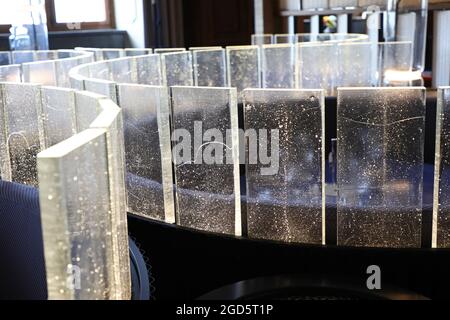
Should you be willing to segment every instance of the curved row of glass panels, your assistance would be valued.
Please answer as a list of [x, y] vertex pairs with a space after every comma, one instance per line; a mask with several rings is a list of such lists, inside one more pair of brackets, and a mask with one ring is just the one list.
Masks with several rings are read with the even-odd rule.
[[[218, 73], [224, 84], [228, 84], [230, 70], [247, 67], [242, 60], [232, 58], [233, 49], [212, 49], [198, 49], [124, 58], [78, 66], [70, 72], [70, 83], [78, 90], [88, 90], [92, 93], [28, 84], [0, 84], [0, 172], [3, 180], [39, 186], [40, 190], [49, 291], [50, 298], [79, 299], [124, 299], [130, 296], [126, 212], [200, 230], [241, 236], [245, 224], [248, 237], [299, 243], [326, 244], [326, 205], [334, 203], [338, 209], [338, 245], [384, 247], [420, 247], [422, 226], [423, 149], [425, 129], [425, 89], [420, 87], [380, 88], [338, 88], [338, 134], [337, 197], [328, 195], [325, 179], [325, 90], [316, 89], [246, 88], [252, 84], [242, 84], [241, 107], [237, 90], [231, 87], [195, 86], [201, 79], [192, 75], [202, 69], [213, 83]], [[448, 88], [439, 90], [437, 150], [433, 231], [433, 247], [449, 247], [448, 206], [447, 120]], [[82, 279], [84, 291], [67, 285], [67, 273], [88, 272]], [[241, 197], [240, 164], [246, 164], [245, 199]], [[244, 130], [239, 129], [239, 110], [242, 106]], [[217, 65], [227, 65], [228, 71], [217, 69]], [[205, 60], [200, 67], [202, 52]]]

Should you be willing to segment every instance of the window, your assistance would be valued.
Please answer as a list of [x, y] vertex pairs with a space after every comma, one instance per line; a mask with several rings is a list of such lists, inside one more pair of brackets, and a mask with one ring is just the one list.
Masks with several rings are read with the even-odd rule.
[[[114, 28], [114, 23], [113, 0], [47, 0], [45, 9], [47, 14], [47, 23], [49, 31], [62, 31], [80, 28], [84, 30], [89, 29]], [[0, 0], [0, 33], [8, 33], [12, 23], [17, 20], [24, 21], [22, 12], [27, 10], [27, 3], [29, 4], [31, 0]]]

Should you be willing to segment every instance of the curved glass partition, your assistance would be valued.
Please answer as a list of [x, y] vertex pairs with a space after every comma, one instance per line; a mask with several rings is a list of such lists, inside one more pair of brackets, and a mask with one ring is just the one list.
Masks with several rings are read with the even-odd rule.
[[37, 186], [40, 190], [40, 201], [49, 299], [131, 299], [131, 292], [124, 168], [123, 148], [123, 126], [120, 108], [107, 98], [94, 94], [66, 89], [29, 84], [4, 83], [0, 85], [0, 158], [2, 179], [9, 181]]
[[0, 82], [4, 81], [9, 82], [22, 82], [70, 88], [71, 84], [68, 76], [70, 70], [76, 66], [93, 62], [93, 57], [91, 53], [83, 52], [79, 52], [71, 50], [59, 50], [57, 51], [26, 51], [0, 52], [3, 57], [4, 64], [0, 63]]

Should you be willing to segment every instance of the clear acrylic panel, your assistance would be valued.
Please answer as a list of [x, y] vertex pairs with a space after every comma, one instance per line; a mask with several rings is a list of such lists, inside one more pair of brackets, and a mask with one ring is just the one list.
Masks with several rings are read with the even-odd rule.
[[183, 52], [187, 50], [184, 48], [155, 48], [154, 51], [155, 54], [163, 54], [170, 53]]
[[287, 44], [285, 45], [271, 45], [263, 46], [261, 55], [262, 57], [262, 88], [281, 88], [290, 89], [295, 88], [295, 46]]
[[125, 55], [129, 57], [140, 56], [153, 54], [153, 50], [151, 49], [136, 49], [128, 48], [126, 49], [125, 50]]
[[69, 76], [70, 70], [71, 70], [81, 64], [82, 61], [78, 58], [70, 58], [72, 59], [57, 60], [55, 61], [56, 67], [56, 82], [58, 87], [71, 88], [71, 81]]
[[148, 55], [149, 56], [137, 57], [134, 61], [137, 66], [137, 83], [143, 85], [162, 86], [161, 65], [161, 60], [160, 55], [156, 54]]
[[294, 34], [276, 34], [274, 37], [274, 43], [277, 44], [293, 44], [297, 43], [297, 39], [298, 37]]
[[7, 66], [0, 66], [0, 82], [21, 82], [21, 66], [19, 65], [11, 65]]
[[259, 46], [273, 44], [274, 42], [274, 36], [271, 34], [253, 34], [252, 37], [251, 42], [252, 40], [252, 45], [257, 45]]
[[227, 66], [229, 86], [237, 88], [240, 101], [240, 94], [244, 89], [251, 88], [261, 88], [260, 57], [260, 48], [257, 46], [242, 46], [240, 47], [227, 47]]
[[12, 57], [10, 52], [6, 51], [2, 52], [1, 50], [0, 53], [0, 66], [8, 65], [12, 64]]
[[112, 77], [110, 67], [110, 63], [103, 61], [99, 62], [93, 63], [89, 65], [89, 77], [91, 78], [104, 80], [111, 81]]
[[163, 84], [168, 87], [175, 86], [194, 86], [192, 56], [191, 52], [187, 51], [182, 51], [184, 52], [168, 53], [162, 54], [161, 59]]
[[182, 226], [221, 234], [242, 235], [240, 200], [239, 150], [238, 117], [236, 90], [231, 88], [173, 87], [172, 92], [173, 132], [174, 145], [173, 154], [175, 165], [177, 222]]
[[16, 64], [20, 64], [27, 63], [35, 61], [35, 58], [34, 51], [30, 51], [26, 50], [28, 51], [13, 51], [12, 54], [13, 63]]
[[[325, 244], [325, 181], [324, 174], [325, 162], [324, 149], [325, 137], [324, 122], [325, 116], [324, 95], [322, 91], [304, 90], [282, 90], [261, 89], [257, 90], [245, 90], [243, 94], [245, 110], [245, 127], [248, 138], [247, 157], [247, 205], [248, 237], [288, 242], [315, 244]], [[265, 156], [270, 153], [271, 159], [263, 164], [262, 157], [257, 155], [258, 146]]]
[[138, 80], [134, 79], [136, 78], [136, 74], [133, 74], [132, 63], [132, 59], [128, 57], [127, 58], [123, 58], [114, 60], [109, 62], [110, 63], [111, 75], [111, 80], [118, 83], [134, 83]]
[[226, 75], [226, 53], [224, 49], [216, 49], [214, 50], [199, 50], [193, 51], [194, 81], [195, 86], [208, 87], [223, 87], [227, 86]]
[[334, 95], [337, 82], [338, 60], [338, 49], [336, 44], [316, 43], [303, 43], [297, 45], [297, 63], [296, 65], [297, 89], [322, 89], [326, 91], [327, 95]]
[[124, 49], [101, 49], [100, 51], [99, 49], [99, 54], [101, 54], [103, 58], [103, 60], [109, 60], [121, 58], [125, 56], [125, 52]]
[[74, 90], [49, 87], [44, 87], [41, 89], [42, 107], [42, 113], [40, 117], [40, 130], [42, 145], [42, 149], [44, 150], [65, 140], [71, 137], [77, 133], [75, 110], [75, 94]]
[[76, 112], [75, 112], [77, 128], [77, 132], [81, 132], [90, 128], [92, 124], [102, 111], [99, 101], [103, 96], [92, 92], [76, 92], [75, 94]]
[[[44, 240], [48, 294], [50, 300], [100, 300], [121, 299], [120, 280], [116, 278], [115, 269], [119, 267], [115, 263], [112, 239], [114, 232], [111, 222], [111, 209], [108, 170], [106, 131], [92, 129], [83, 132], [41, 153], [38, 160], [40, 187], [40, 200]], [[69, 275], [79, 275], [68, 287]]]
[[423, 183], [426, 94], [424, 88], [339, 88], [338, 93], [338, 167], [337, 171], [338, 203], [338, 244], [344, 246], [383, 247], [405, 248], [410, 247], [421, 247], [421, 242]]
[[123, 109], [125, 136], [126, 174], [129, 212], [138, 215], [171, 223], [175, 223], [175, 215], [173, 189], [173, 179], [171, 153], [170, 124], [170, 112], [167, 88], [132, 85], [118, 85], [119, 106]]
[[433, 233], [432, 240], [433, 248], [450, 248], [450, 88], [444, 87], [438, 90], [437, 128], [436, 151], [435, 180], [433, 214]]
[[114, 268], [116, 282], [120, 281], [119, 299], [131, 300], [131, 281], [128, 231], [127, 214], [127, 200], [125, 186], [125, 154], [122, 111], [115, 103], [105, 98], [98, 99], [100, 105], [101, 113], [91, 125], [91, 128], [98, 129], [106, 128], [108, 166], [109, 174], [109, 182], [111, 211], [112, 239], [113, 255], [115, 270]]
[[413, 52], [412, 42], [386, 42], [379, 44], [379, 77], [381, 86], [406, 86], [403, 74], [412, 72]]
[[27, 63], [22, 65], [23, 77], [24, 82], [52, 86], [57, 86], [56, 79], [57, 75], [56, 74], [56, 68], [55, 61], [46, 61], [44, 62], [39, 62]]
[[107, 97], [111, 99], [112, 101], [117, 102], [116, 84], [115, 82], [100, 80], [85, 80], [84, 83], [86, 92], [87, 91], [88, 91], [96, 93]]
[[40, 114], [41, 104], [40, 89], [38, 86], [27, 84], [11, 84], [0, 84], [0, 88], [3, 98], [1, 102], [4, 114], [1, 126], [4, 134], [2, 144], [2, 149], [7, 151], [7, 156], [3, 155], [2, 174], [2, 179], [5, 180], [27, 185], [37, 186], [36, 157], [41, 149], [41, 144], [39, 132], [38, 118]]
[[377, 65], [373, 59], [373, 44], [367, 42], [363, 43], [355, 43], [344, 43], [338, 44], [338, 71], [336, 80], [337, 82], [337, 86], [344, 87], [369, 87], [377, 84]]

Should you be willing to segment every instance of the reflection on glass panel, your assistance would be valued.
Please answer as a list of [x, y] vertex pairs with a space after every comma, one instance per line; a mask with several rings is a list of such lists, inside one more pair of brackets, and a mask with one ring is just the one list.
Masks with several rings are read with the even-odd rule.
[[75, 92], [71, 90], [67, 89], [66, 90], [47, 87], [43, 87], [41, 90], [42, 104], [42, 113], [40, 120], [42, 124], [41, 129], [41, 140], [43, 143], [42, 149], [46, 149], [63, 141], [73, 136], [77, 131], [76, 127], [75, 108]]
[[2, 126], [4, 133], [4, 142], [9, 159], [5, 160], [9, 162], [2, 165], [6, 170], [2, 174], [2, 179], [28, 185], [37, 186], [36, 159], [37, 154], [41, 149], [41, 145], [39, 133], [38, 115], [41, 105], [40, 90], [38, 86], [19, 84], [1, 84], [0, 89], [2, 92], [3, 98], [1, 102], [4, 114]]
[[173, 152], [175, 164], [177, 215], [177, 221], [180, 225], [200, 230], [225, 234], [241, 235], [240, 187], [237, 104], [236, 89], [223, 88], [173, 87], [172, 92], [173, 132], [174, 147]]
[[136, 56], [138, 56], [149, 55], [153, 53], [153, 50], [151, 49], [136, 49], [128, 48], [126, 49], [125, 50], [125, 55], [129, 57]]
[[294, 76], [295, 72], [295, 46], [287, 44], [285, 45], [268, 45], [262, 47], [262, 72], [263, 76], [262, 83], [263, 88], [283, 88], [290, 89], [295, 87], [295, 80]]
[[191, 52], [186, 51], [184, 52], [170, 53], [166, 53], [161, 56], [162, 62], [162, 74], [163, 80], [165, 85], [169, 87], [174, 86], [194, 86], [193, 73], [192, 56]]
[[[324, 95], [322, 91], [302, 90], [262, 90], [244, 90], [245, 127], [248, 138], [247, 157], [247, 213], [249, 237], [287, 242], [318, 244], [325, 243], [324, 171], [325, 163], [324, 151], [325, 133], [323, 128], [325, 112], [324, 105]], [[259, 147], [260, 152], [271, 156], [271, 161], [263, 163], [263, 156], [256, 154]]]
[[195, 86], [208, 87], [224, 87], [227, 85], [226, 80], [226, 53], [224, 49], [218, 49], [214, 50], [197, 50], [193, 51], [193, 55], [194, 75]]
[[438, 89], [438, 107], [437, 114], [438, 116], [437, 125], [436, 156], [435, 177], [433, 233], [433, 248], [450, 248], [450, 88], [447, 87]]
[[175, 223], [173, 188], [173, 180], [171, 154], [170, 125], [169, 117], [170, 113], [167, 88], [130, 85], [118, 85], [119, 103], [124, 113], [126, 172], [127, 187], [129, 212], [171, 223]]
[[424, 150], [425, 120], [425, 88], [365, 88], [361, 89], [341, 88], [338, 92], [338, 166], [337, 174], [338, 196], [338, 244], [345, 246], [387, 247], [421, 247]]
[[258, 46], [243, 46], [241, 47], [227, 47], [227, 58], [228, 80], [230, 87], [237, 87], [239, 98], [240, 101], [240, 94], [244, 89], [253, 88], [261, 88], [260, 59], [260, 50]]

